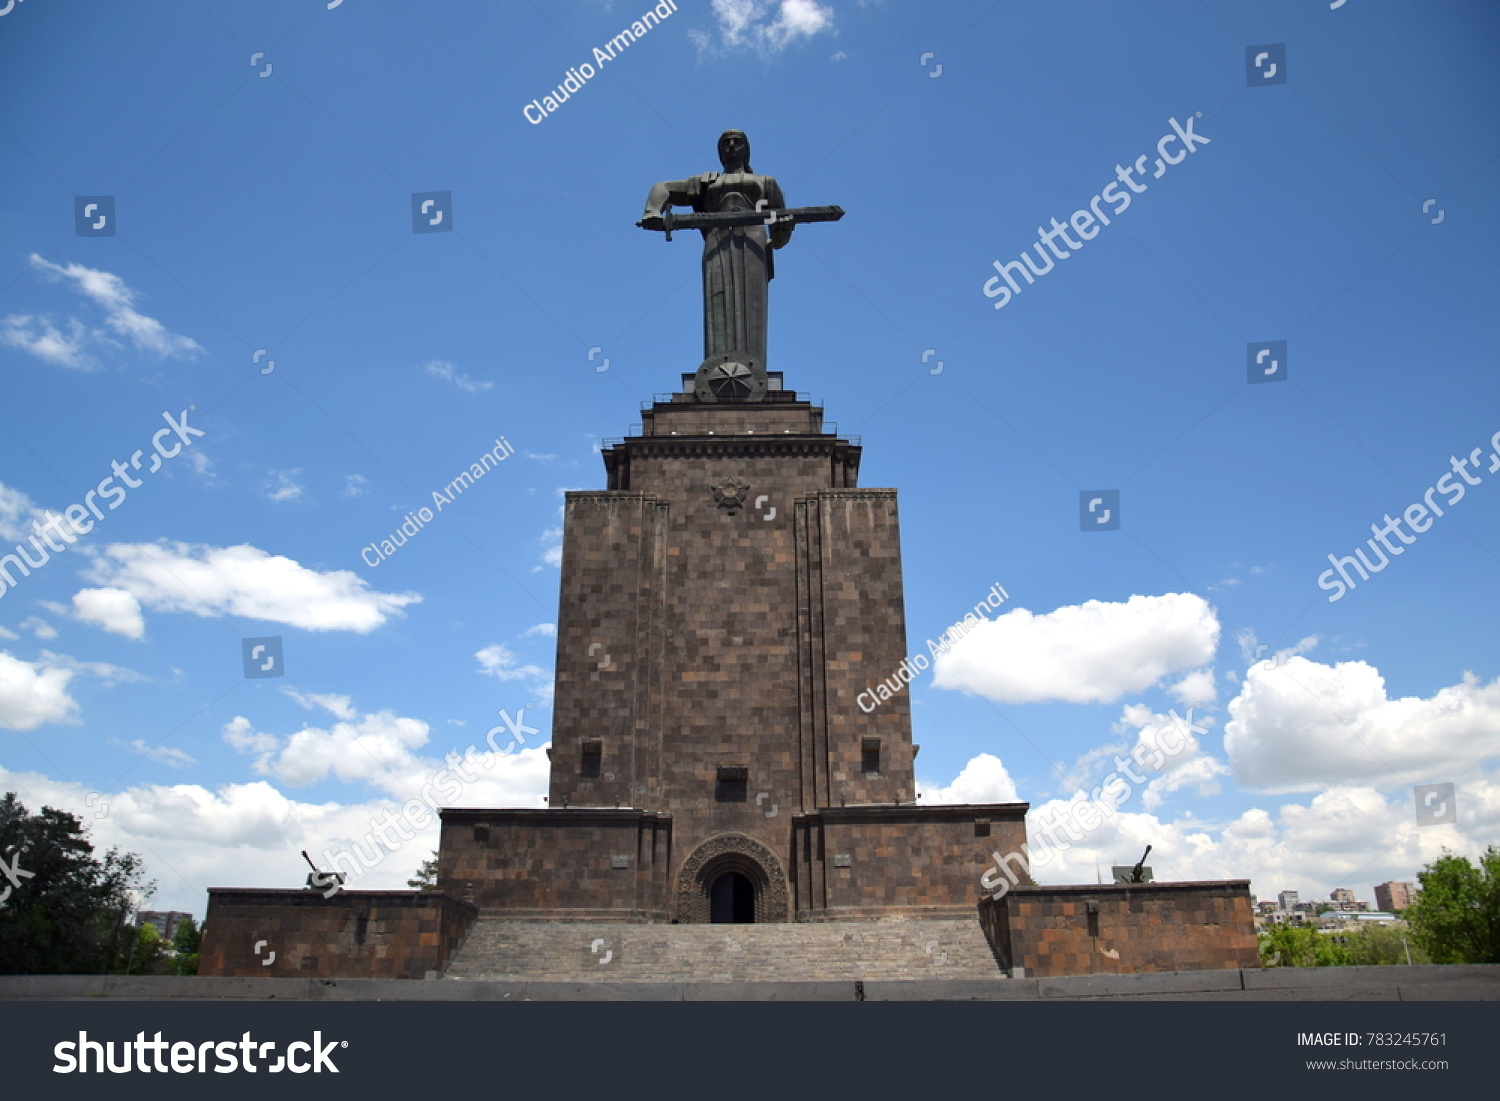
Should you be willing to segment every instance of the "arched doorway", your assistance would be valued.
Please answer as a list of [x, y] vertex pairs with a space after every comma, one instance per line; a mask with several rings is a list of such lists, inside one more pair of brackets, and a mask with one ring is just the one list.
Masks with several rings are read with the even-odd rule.
[[716, 876], [709, 889], [710, 922], [720, 924], [730, 923], [739, 924], [754, 923], [756, 919], [756, 893], [754, 884], [744, 875], [735, 871], [728, 871]]
[[775, 923], [788, 921], [788, 887], [781, 863], [766, 845], [743, 835], [723, 834], [709, 839], [696, 847], [678, 869], [677, 920], [685, 924], [710, 923]]

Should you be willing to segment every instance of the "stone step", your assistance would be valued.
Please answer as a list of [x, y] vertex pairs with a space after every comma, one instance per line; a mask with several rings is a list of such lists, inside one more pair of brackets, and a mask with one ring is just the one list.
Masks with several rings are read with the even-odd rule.
[[700, 925], [528, 922], [485, 919], [478, 920], [448, 965], [444, 978], [459, 980], [659, 982], [720, 981], [736, 982], [934, 979], [994, 979], [1002, 974], [976, 918], [896, 919], [863, 922], [744, 925]]

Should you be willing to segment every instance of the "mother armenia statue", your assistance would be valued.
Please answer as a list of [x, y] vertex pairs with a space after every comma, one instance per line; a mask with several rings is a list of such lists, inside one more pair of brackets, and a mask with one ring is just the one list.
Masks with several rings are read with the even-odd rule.
[[[839, 207], [785, 209], [782, 192], [774, 177], [756, 174], [751, 167], [749, 140], [741, 130], [726, 130], [717, 141], [723, 173], [710, 172], [680, 180], [660, 182], [651, 187], [639, 227], [665, 232], [669, 241], [674, 229], [699, 229], [703, 236], [704, 363], [699, 369], [697, 383], [699, 401], [758, 401], [764, 397], [766, 382], [767, 284], [774, 274], [773, 250], [787, 245], [796, 223], [838, 220], [844, 213]], [[692, 214], [672, 214], [673, 206], [690, 207]]]

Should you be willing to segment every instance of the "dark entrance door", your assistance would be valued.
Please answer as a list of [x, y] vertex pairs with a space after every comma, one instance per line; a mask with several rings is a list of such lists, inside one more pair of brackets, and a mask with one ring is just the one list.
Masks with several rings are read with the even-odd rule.
[[736, 872], [726, 872], [715, 879], [710, 889], [710, 919], [712, 923], [755, 923], [755, 897], [754, 886], [746, 876]]

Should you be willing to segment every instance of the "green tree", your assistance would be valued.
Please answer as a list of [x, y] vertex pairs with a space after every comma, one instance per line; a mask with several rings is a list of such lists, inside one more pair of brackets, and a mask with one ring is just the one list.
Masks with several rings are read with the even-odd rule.
[[197, 975], [202, 937], [202, 929], [194, 924], [190, 917], [178, 922], [173, 938], [176, 957], [176, 973], [180, 975]]
[[1444, 850], [1441, 856], [1418, 873], [1422, 891], [1404, 914], [1412, 929], [1415, 940], [1426, 950], [1434, 963], [1500, 963], [1500, 849], [1490, 845], [1477, 867], [1466, 858]]
[[1352, 963], [1356, 965], [1404, 965], [1408, 962], [1407, 953], [1410, 952], [1410, 962], [1414, 964], [1424, 964], [1432, 962], [1420, 944], [1412, 943], [1411, 933], [1402, 927], [1367, 924], [1356, 928], [1345, 934], [1345, 946], [1348, 950]]
[[127, 955], [126, 961], [127, 973], [131, 975], [157, 975], [170, 973], [174, 969], [172, 961], [167, 956], [166, 945], [155, 927], [148, 923], [144, 923], [135, 929], [135, 950]]
[[438, 863], [438, 852], [434, 850], [430, 858], [423, 861], [414, 878], [407, 880], [407, 886], [412, 889], [428, 891], [436, 890]]
[[132, 890], [150, 894], [155, 885], [142, 883], [142, 861], [138, 855], [112, 849], [98, 859], [82, 822], [72, 814], [46, 806], [33, 816], [11, 791], [0, 799], [0, 855], [9, 874], [0, 877], [0, 974], [105, 973], [124, 965], [130, 946], [129, 927], [121, 924], [133, 907]]
[[1260, 950], [1262, 965], [1266, 967], [1288, 966], [1297, 967], [1348, 965], [1351, 961], [1348, 950], [1311, 926], [1276, 925], [1260, 938]]

